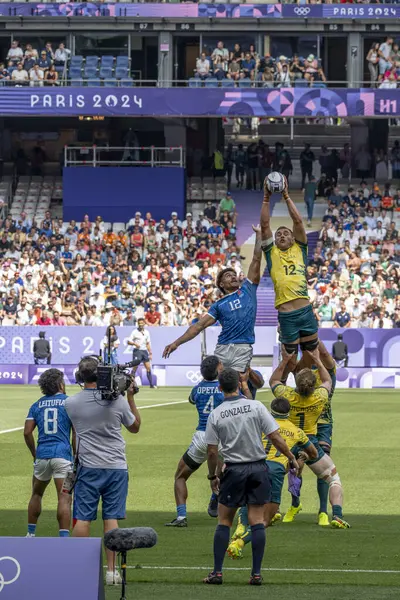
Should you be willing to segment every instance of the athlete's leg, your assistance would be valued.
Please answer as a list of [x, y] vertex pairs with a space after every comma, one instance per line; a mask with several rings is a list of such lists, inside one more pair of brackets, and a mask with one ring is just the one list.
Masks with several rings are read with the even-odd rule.
[[248, 504], [248, 516], [251, 529], [252, 557], [252, 576], [260, 576], [261, 570], [261, 566], [264, 554], [266, 542], [266, 536], [264, 522], [264, 505], [256, 505]]
[[154, 387], [152, 379], [151, 365], [150, 361], [144, 361], [144, 363], [143, 363], [146, 370], [148, 380], [151, 388], [153, 388]]
[[266, 504], [264, 508], [264, 523], [265, 527], [269, 527], [271, 524], [274, 517], [275, 516], [279, 509], [280, 504], [275, 502], [271, 502], [267, 504]]
[[343, 519], [343, 491], [340, 478], [335, 465], [332, 460], [331, 457], [325, 454], [319, 461], [308, 465], [311, 470], [320, 478], [324, 480], [329, 486], [329, 498], [332, 508], [333, 519], [332, 524], [336, 525], [334, 521], [342, 528], [348, 528], [349, 526]]
[[57, 518], [59, 525], [59, 531], [60, 537], [68, 537], [69, 533], [71, 518], [71, 508], [72, 498], [71, 494], [67, 493], [62, 493], [62, 488], [64, 480], [63, 478], [55, 478], [54, 481], [56, 487], [58, 498], [57, 514]]
[[188, 495], [188, 491], [186, 482], [194, 472], [194, 469], [191, 469], [184, 461], [181, 457], [175, 474], [174, 487], [174, 491], [178, 517], [186, 517], [186, 507]]
[[42, 503], [42, 498], [50, 480], [44, 481], [39, 480], [33, 475], [32, 484], [32, 493], [30, 501], [28, 507], [28, 535], [33, 536], [35, 535], [37, 522], [41, 513]]

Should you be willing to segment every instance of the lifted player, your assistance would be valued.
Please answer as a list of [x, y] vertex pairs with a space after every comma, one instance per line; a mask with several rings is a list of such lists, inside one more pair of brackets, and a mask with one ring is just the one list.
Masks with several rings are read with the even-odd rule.
[[[271, 501], [265, 505], [264, 514], [264, 524], [266, 528], [271, 524], [273, 519], [279, 508], [284, 480], [285, 476], [288, 471], [289, 463], [287, 457], [275, 449], [272, 444], [265, 435], [262, 436], [263, 443], [266, 453], [266, 462], [268, 466], [271, 485]], [[284, 398], [275, 398], [271, 404], [271, 414], [275, 419], [279, 427], [279, 432], [281, 436], [286, 442], [290, 450], [296, 446], [306, 453], [307, 457], [311, 460], [317, 458], [318, 454], [316, 448], [310, 441], [304, 432], [289, 421], [290, 403]], [[243, 535], [238, 536], [236, 532], [227, 550], [228, 555], [233, 559], [241, 557], [245, 545], [251, 542], [251, 529], [248, 525]], [[245, 506], [241, 509], [243, 521], [243, 512], [248, 509]]]
[[[179, 461], [175, 477], [174, 488], [177, 511], [177, 517], [165, 526], [180, 527], [187, 527], [187, 519], [186, 504], [188, 496], [187, 481], [190, 477], [207, 459], [207, 445], [205, 441], [205, 432], [208, 418], [213, 409], [223, 402], [225, 396], [219, 391], [218, 374], [222, 369], [222, 365], [216, 356], [209, 356], [203, 359], [200, 369], [203, 380], [192, 389], [188, 401], [196, 406], [199, 418], [198, 425], [190, 446]], [[212, 494], [207, 512], [213, 517], [217, 517], [218, 499], [216, 495]]]
[[[273, 393], [276, 397], [283, 397], [290, 401], [289, 420], [305, 432], [318, 451], [318, 458], [312, 461], [307, 460], [306, 463], [316, 476], [325, 480], [329, 487], [329, 499], [332, 506], [332, 516], [331, 527], [346, 529], [351, 526], [343, 519], [342, 511], [343, 503], [343, 491], [341, 481], [336, 468], [330, 456], [324, 453], [316, 438], [318, 421], [329, 403], [329, 397], [332, 387], [332, 380], [327, 370], [321, 360], [318, 348], [308, 353], [312, 362], [318, 369], [321, 385], [317, 388], [317, 379], [312, 369], [305, 368], [295, 374], [296, 388], [292, 388], [284, 384], [282, 380], [287, 369], [292, 370], [296, 367], [296, 356], [288, 354], [282, 346], [282, 361], [271, 377], [270, 386]], [[297, 507], [291, 507], [296, 513], [301, 511], [300, 503]]]
[[252, 347], [255, 340], [254, 330], [257, 310], [257, 299], [256, 294], [258, 285], [260, 281], [261, 259], [262, 255], [261, 244], [261, 228], [253, 226], [256, 236], [253, 258], [249, 268], [247, 279], [241, 285], [235, 269], [229, 268], [224, 269], [218, 274], [216, 284], [223, 296], [210, 307], [208, 314], [204, 316], [196, 323], [190, 326], [185, 333], [174, 342], [166, 346], [163, 353], [163, 358], [168, 358], [178, 347], [194, 338], [206, 328], [219, 322], [222, 328], [214, 354], [220, 359], [226, 369], [230, 367], [241, 373], [245, 372], [250, 365], [253, 351]]
[[293, 232], [287, 227], [279, 227], [276, 232], [274, 240], [270, 225], [270, 192], [264, 182], [264, 200], [262, 206], [260, 219], [262, 239], [262, 247], [266, 257], [268, 269], [274, 285], [275, 295], [275, 306], [278, 311], [278, 317], [280, 328], [280, 338], [288, 352], [297, 354], [299, 342], [302, 350], [312, 350], [318, 346], [318, 325], [308, 296], [306, 276], [307, 254], [307, 237], [301, 216], [294, 203], [289, 196], [287, 182], [282, 195], [287, 205], [293, 224]]

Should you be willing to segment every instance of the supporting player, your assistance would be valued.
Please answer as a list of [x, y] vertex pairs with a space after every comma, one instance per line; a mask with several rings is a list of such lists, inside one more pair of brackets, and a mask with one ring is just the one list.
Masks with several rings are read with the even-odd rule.
[[[336, 385], [336, 364], [333, 358], [329, 353], [322, 341], [319, 341], [318, 348], [321, 360], [330, 375], [332, 386], [329, 396], [329, 402], [320, 417], [317, 424], [317, 436], [318, 442], [325, 454], [330, 455], [332, 444], [333, 416], [332, 415], [332, 400]], [[318, 524], [321, 526], [329, 526], [328, 507], [329, 485], [323, 479], [317, 478], [317, 488], [320, 504], [318, 516]], [[310, 355], [305, 353], [295, 367], [295, 372], [299, 372], [304, 368], [311, 368], [314, 372], [316, 376], [316, 387], [321, 385], [319, 373]], [[293, 521], [298, 511], [289, 509], [283, 519], [284, 523]], [[292, 495], [292, 502], [294, 507], [299, 506], [300, 502], [300, 498]]]
[[155, 388], [153, 381], [151, 370], [151, 363], [152, 355], [150, 335], [148, 331], [145, 328], [145, 318], [138, 318], [138, 325], [137, 329], [133, 331], [127, 342], [128, 345], [133, 346], [132, 362], [135, 363], [132, 370], [132, 375], [135, 376], [138, 366], [143, 362], [144, 366], [146, 370], [147, 376], [149, 382], [150, 388]]
[[253, 258], [249, 268], [247, 279], [241, 285], [236, 272], [231, 268], [224, 269], [218, 274], [216, 284], [223, 296], [210, 307], [208, 314], [202, 317], [197, 323], [190, 326], [185, 333], [174, 342], [166, 346], [163, 353], [163, 358], [168, 358], [178, 347], [194, 338], [202, 331], [218, 321], [222, 328], [214, 354], [220, 359], [226, 369], [230, 367], [241, 373], [246, 371], [250, 365], [255, 337], [254, 331], [257, 308], [257, 302], [256, 293], [260, 278], [262, 252], [261, 247], [261, 228], [253, 226], [256, 236]]
[[275, 295], [275, 307], [277, 308], [281, 340], [288, 353], [297, 355], [299, 342], [302, 350], [312, 350], [318, 346], [318, 325], [308, 296], [306, 275], [307, 255], [307, 237], [301, 216], [294, 203], [289, 196], [287, 182], [282, 195], [287, 205], [289, 213], [293, 223], [293, 232], [287, 227], [279, 227], [276, 232], [274, 240], [270, 224], [270, 192], [264, 182], [264, 200], [262, 206], [260, 219], [262, 239], [262, 247], [266, 257], [268, 269], [274, 285]]
[[[307, 351], [313, 363], [318, 369], [321, 384], [317, 389], [316, 385], [317, 379], [312, 369], [305, 368], [295, 374], [296, 389], [290, 387], [281, 382], [286, 371], [295, 369], [296, 357], [287, 353], [284, 347], [282, 347], [282, 361], [272, 375], [270, 381], [271, 390], [276, 397], [283, 397], [290, 401], [289, 420], [305, 432], [318, 451], [318, 458], [313, 461], [306, 460], [306, 463], [316, 476], [325, 480], [329, 487], [329, 499], [332, 506], [332, 516], [331, 527], [346, 529], [351, 526], [343, 519], [342, 511], [343, 503], [343, 490], [339, 475], [331, 457], [324, 453], [317, 440], [317, 422], [328, 405], [332, 384], [331, 378], [320, 358], [319, 350]], [[298, 506], [292, 506], [290, 510], [297, 514], [302, 508], [300, 503]]]
[[[177, 511], [177, 517], [165, 526], [180, 527], [187, 527], [187, 512], [186, 505], [188, 496], [187, 481], [190, 477], [207, 459], [207, 445], [205, 441], [205, 433], [208, 417], [212, 410], [218, 406], [224, 399], [224, 395], [219, 389], [218, 374], [222, 369], [222, 364], [216, 356], [210, 356], [203, 359], [200, 368], [203, 380], [192, 389], [189, 398], [189, 402], [196, 406], [199, 418], [198, 425], [190, 446], [179, 461], [175, 477], [174, 489]], [[212, 493], [208, 508], [209, 516], [218, 517], [218, 497]]]
[[[271, 485], [271, 502], [265, 505], [264, 514], [264, 521], [265, 527], [270, 526], [273, 518], [277, 512], [279, 508], [284, 480], [286, 473], [288, 472], [289, 462], [286, 456], [272, 447], [272, 444], [264, 434], [262, 438], [266, 454], [266, 462], [268, 466]], [[281, 436], [286, 442], [290, 451], [296, 446], [305, 452], [310, 461], [316, 459], [318, 455], [316, 448], [310, 441], [305, 433], [289, 421], [290, 403], [284, 398], [275, 398], [271, 404], [271, 414], [275, 419], [279, 427], [279, 432]], [[248, 525], [244, 533], [231, 542], [227, 551], [228, 555], [233, 559], [241, 557], [245, 545], [251, 542], [251, 529]], [[241, 512], [247, 511], [247, 507], [242, 507]]]
[[[72, 425], [65, 409], [65, 401], [66, 397], [63, 373], [59, 369], [51, 368], [42, 373], [38, 382], [43, 395], [39, 400], [32, 405], [27, 416], [24, 429], [24, 436], [25, 442], [34, 460], [34, 470], [32, 484], [32, 494], [28, 508], [28, 528], [27, 537], [35, 537], [37, 524], [41, 512], [42, 498], [47, 487], [53, 477], [58, 496], [57, 518], [59, 525], [59, 537], [69, 537], [71, 509], [71, 496], [61, 491], [64, 480], [72, 468], [72, 455], [71, 440]], [[33, 433], [36, 427], [38, 428], [38, 438], [36, 447]]]

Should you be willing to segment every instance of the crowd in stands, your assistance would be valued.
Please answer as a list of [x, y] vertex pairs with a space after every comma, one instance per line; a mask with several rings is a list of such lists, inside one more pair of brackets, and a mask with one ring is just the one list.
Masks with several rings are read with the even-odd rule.
[[345, 192], [336, 186], [328, 191], [328, 204], [314, 255], [310, 258], [307, 270], [308, 285], [310, 297], [313, 303], [320, 327], [383, 328], [400, 327], [400, 292], [399, 288], [400, 268], [400, 238], [399, 234], [400, 200], [400, 187], [389, 182], [383, 185], [362, 181], [358, 187], [349, 187]]
[[389, 89], [398, 87], [400, 72], [400, 51], [399, 44], [394, 42], [393, 36], [389, 35], [383, 43], [373, 42], [367, 54], [366, 59], [370, 75], [371, 87], [378, 87], [382, 89]]
[[189, 80], [189, 85], [198, 86], [203, 80], [208, 88], [220, 85], [227, 86], [239, 85], [239, 87], [248, 87], [253, 85], [266, 88], [299, 86], [304, 87], [312, 86], [317, 87], [325, 87], [326, 78], [320, 62], [312, 53], [305, 58], [296, 55], [291, 58], [281, 56], [274, 58], [267, 54], [263, 57], [257, 53], [254, 45], [250, 45], [248, 49], [244, 49], [238, 43], [230, 50], [224, 46], [224, 42], [219, 41], [210, 56], [203, 52], [197, 61], [194, 77]]
[[27, 43], [24, 50], [18, 41], [13, 40], [4, 62], [0, 62], [0, 85], [30, 86], [42, 86], [44, 85], [55, 86], [59, 84], [59, 78], [71, 53], [62, 41], [55, 50], [51, 42], [47, 42], [44, 48], [38, 49], [34, 48], [31, 43]]
[[138, 211], [123, 230], [115, 231], [98, 216], [92, 224], [86, 215], [80, 224], [73, 221], [64, 224], [62, 219], [53, 219], [49, 210], [41, 223], [36, 223], [23, 213], [14, 220], [7, 218], [0, 222], [0, 325], [87, 325], [91, 326], [134, 325], [139, 317], [144, 317], [148, 326], [188, 325], [199, 319], [217, 297], [218, 292], [214, 284], [218, 272], [226, 266], [232, 267], [242, 276], [239, 250], [236, 245], [236, 213], [234, 200], [228, 192], [217, 207], [210, 201], [196, 222], [189, 212], [182, 222], [174, 211], [169, 218], [156, 222], [148, 212], [144, 217]]

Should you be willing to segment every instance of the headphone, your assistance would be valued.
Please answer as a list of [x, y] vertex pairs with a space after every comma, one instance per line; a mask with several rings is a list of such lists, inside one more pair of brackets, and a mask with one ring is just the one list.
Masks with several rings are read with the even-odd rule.
[[[99, 356], [95, 355], [89, 355], [81, 358], [79, 362], [78, 368], [75, 373], [75, 377], [76, 383], [82, 385], [85, 383], [82, 376], [80, 369], [80, 365], [83, 359], [92, 359], [96, 361], [96, 367], [102, 366], [101, 365], [101, 360]], [[98, 379], [96, 378], [95, 382]]]

